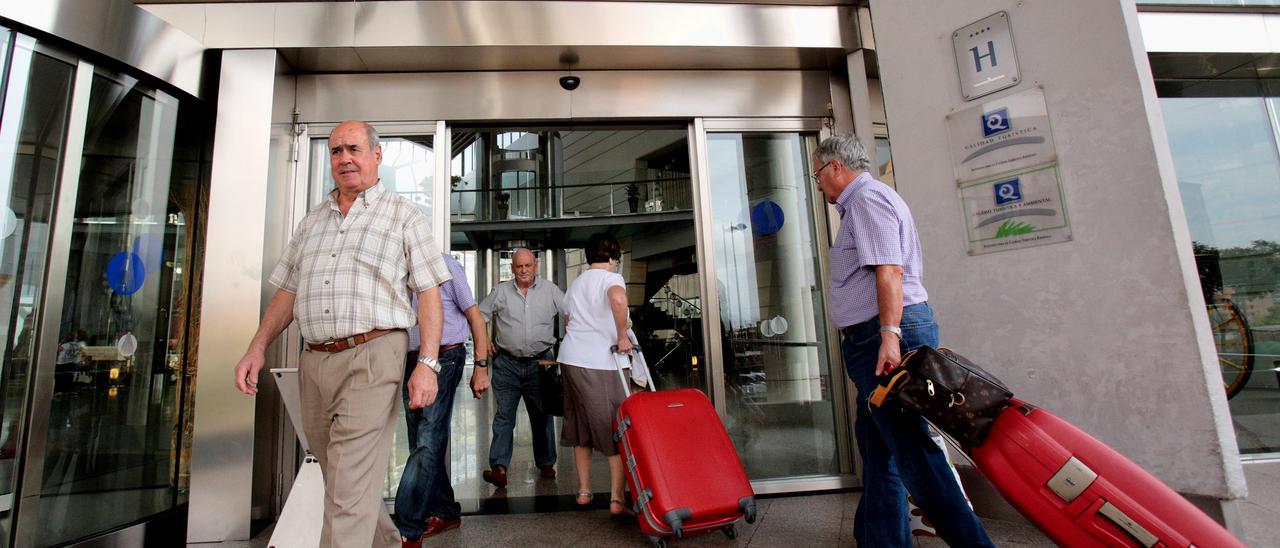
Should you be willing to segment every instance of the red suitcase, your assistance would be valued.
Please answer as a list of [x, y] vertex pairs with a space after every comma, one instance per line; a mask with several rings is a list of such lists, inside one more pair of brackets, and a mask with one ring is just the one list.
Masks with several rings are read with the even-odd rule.
[[997, 419], [987, 439], [980, 447], [967, 448], [979, 470], [1019, 511], [1060, 546], [1126, 546], [1230, 547], [1244, 544], [1181, 496], [1122, 455], [1055, 415], [1014, 399]]
[[642, 532], [654, 546], [664, 546], [669, 538], [717, 530], [732, 538], [736, 536], [735, 522], [740, 518], [754, 523], [756, 509], [753, 491], [734, 447], [719, 417], [709, 399], [696, 388], [635, 393], [623, 401], [614, 419], [614, 437], [626, 468], [626, 477]]

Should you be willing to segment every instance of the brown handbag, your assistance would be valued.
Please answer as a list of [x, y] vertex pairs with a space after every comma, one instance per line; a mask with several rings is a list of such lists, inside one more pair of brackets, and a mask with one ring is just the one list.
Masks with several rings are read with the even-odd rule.
[[868, 406], [880, 407], [887, 401], [895, 401], [903, 409], [914, 411], [965, 446], [977, 447], [984, 442], [1001, 410], [1005, 408], [1013, 394], [1002, 382], [969, 360], [948, 349], [924, 346], [910, 352], [903, 358], [901, 367], [878, 386], [868, 399]]

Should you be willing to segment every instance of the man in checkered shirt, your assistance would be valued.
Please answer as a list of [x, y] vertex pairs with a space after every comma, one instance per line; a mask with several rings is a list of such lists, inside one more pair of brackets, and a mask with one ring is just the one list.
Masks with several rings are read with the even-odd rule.
[[[432, 404], [437, 394], [438, 352], [444, 316], [438, 286], [451, 278], [424, 215], [414, 203], [381, 185], [377, 176], [382, 153], [376, 131], [366, 122], [348, 121], [336, 126], [329, 138], [329, 159], [335, 190], [302, 220], [269, 280], [278, 288], [244, 357], [236, 366], [236, 387], [246, 394], [254, 395], [267, 346], [296, 318], [306, 345], [298, 367], [303, 429], [323, 472], [325, 492], [321, 547], [398, 546], [404, 540], [382, 504], [382, 485], [397, 415], [408, 340], [407, 329], [417, 324], [421, 343], [418, 362], [408, 381], [409, 407], [416, 409]], [[415, 309], [411, 291], [419, 298]]]
[[868, 174], [870, 162], [865, 146], [854, 137], [841, 135], [825, 139], [811, 155], [812, 177], [825, 198], [840, 214], [840, 226], [830, 253], [830, 317], [843, 334], [841, 348], [846, 372], [857, 387], [855, 439], [864, 464], [864, 491], [855, 514], [854, 535], [859, 546], [912, 546], [906, 496], [909, 491], [941, 536], [951, 546], [994, 546], [964, 497], [940, 448], [930, 439], [926, 422], [917, 414], [868, 407], [867, 398], [878, 384], [877, 376], [899, 367], [903, 353], [923, 345], [937, 346], [938, 331], [923, 283], [922, 254], [913, 218], [907, 205], [893, 189]]

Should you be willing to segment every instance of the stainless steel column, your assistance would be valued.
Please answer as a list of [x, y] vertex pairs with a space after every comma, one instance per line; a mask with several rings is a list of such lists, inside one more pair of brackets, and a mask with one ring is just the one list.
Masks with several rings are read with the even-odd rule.
[[875, 156], [876, 151], [871, 100], [865, 62], [865, 50], [861, 49], [847, 55], [846, 62], [848, 69], [848, 73], [850, 100], [852, 109], [854, 134], [863, 142], [866, 147], [871, 166], [879, 165]]
[[253, 335], [260, 320], [262, 282], [264, 277], [263, 246], [276, 51], [272, 50], [233, 50], [223, 52], [213, 153], [202, 300], [206, 305], [202, 313], [195, 394], [195, 421], [191, 463], [191, 493], [189, 501], [188, 543], [249, 539], [253, 456], [254, 402], [234, 389], [233, 369]]

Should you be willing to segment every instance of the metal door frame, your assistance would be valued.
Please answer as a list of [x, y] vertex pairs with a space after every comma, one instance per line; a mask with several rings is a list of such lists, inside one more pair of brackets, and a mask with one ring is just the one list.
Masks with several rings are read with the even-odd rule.
[[[831, 135], [830, 119], [803, 117], [780, 118], [696, 118], [689, 124], [691, 165], [693, 169], [695, 220], [700, 281], [703, 304], [703, 333], [708, 361], [708, 391], [721, 418], [727, 417], [724, 371], [725, 359], [720, 337], [721, 327], [719, 300], [714, 281], [716, 263], [713, 228], [708, 221], [712, 216], [712, 200], [707, 138], [707, 133], [744, 133], [777, 132], [816, 133], [819, 141]], [[852, 422], [850, 412], [853, 393], [837, 365], [842, 364], [838, 344], [828, 344], [827, 353], [831, 366], [830, 383], [834, 413], [837, 454], [840, 461], [838, 475], [752, 481], [753, 489], [760, 494], [849, 488], [859, 486], [861, 481], [854, 476], [856, 454], [851, 443]], [[803, 185], [810, 198], [815, 226], [815, 236], [830, 238], [828, 207], [823, 200], [815, 200], [813, 185]], [[829, 277], [828, 257], [821, 251], [825, 242], [819, 240], [817, 254], [819, 258], [818, 281], [825, 288]], [[839, 341], [838, 333], [830, 322], [825, 322], [828, 341]], [[824, 305], [829, 310], [829, 295], [823, 290]]]

